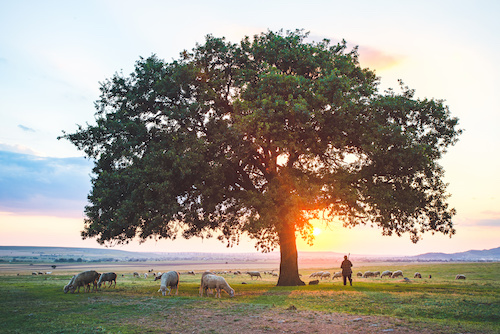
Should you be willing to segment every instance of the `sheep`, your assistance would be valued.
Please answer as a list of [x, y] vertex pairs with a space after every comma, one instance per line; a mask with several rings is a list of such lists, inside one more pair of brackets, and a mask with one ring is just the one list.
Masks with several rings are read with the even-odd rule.
[[358, 272], [357, 275], [357, 277], [362, 277], [363, 275], [363, 273], [362, 272]]
[[262, 281], [262, 278], [260, 272], [256, 271], [248, 271], [250, 272], [246, 272], [246, 274], [250, 275], [252, 281], [254, 276], [257, 278], [255, 279], [261, 278]]
[[148, 273], [144, 273], [144, 278], [147, 279], [148, 277]]
[[216, 289], [216, 297], [221, 298], [221, 290], [226, 291], [230, 297], [234, 297], [235, 291], [229, 285], [226, 281], [222, 276], [218, 276], [211, 274], [206, 274], [202, 277], [200, 291], [200, 296], [203, 297], [203, 291], [206, 291], [208, 289]]
[[78, 287], [78, 293], [81, 286], [85, 287], [85, 291], [87, 288], [90, 293], [90, 283], [94, 283], [95, 284], [100, 274], [93, 270], [90, 271], [88, 271], [82, 272], [72, 277], [72, 278], [68, 284], [63, 289], [64, 293], [71, 291], [73, 294]]
[[401, 276], [399, 277], [403, 277], [403, 272], [401, 270], [398, 270], [394, 271], [391, 277], [391, 278], [395, 278]]
[[386, 270], [387, 271], [383, 271], [380, 277], [383, 278], [385, 276], [391, 277], [392, 275], [392, 271]]
[[313, 280], [309, 282], [309, 285], [318, 285], [319, 284], [319, 280]]
[[332, 279], [339, 278], [339, 280], [342, 276], [342, 272], [338, 271], [340, 272], [335, 272], [332, 278], [334, 278]]
[[375, 271], [373, 272], [374, 276], [375, 277], [379, 277], [381, 275], [380, 271]]
[[109, 273], [105, 273], [101, 274], [97, 283], [98, 288], [100, 288], [103, 282], [105, 287], [106, 286], [106, 282], [109, 282], [109, 286], [110, 288], [114, 281], [114, 287], [116, 287], [116, 279], [117, 277], [116, 273], [112, 272], [107, 272]]
[[375, 273], [371, 271], [366, 271], [363, 275], [362, 277], [365, 278], [371, 277], [375, 277]]
[[421, 274], [418, 272], [417, 271], [414, 275], [414, 278], [422, 278]]
[[137, 272], [133, 272], [133, 277], [139, 277], [139, 273]]
[[466, 278], [466, 276], [462, 274], [457, 274], [455, 278], [457, 280], [461, 279], [465, 280]]
[[331, 276], [330, 272], [327, 271], [325, 272], [321, 275], [321, 279], [327, 278], [330, 279], [331, 277]]
[[176, 290], [176, 295], [178, 294], [179, 280], [179, 273], [176, 271], [170, 271], [166, 273], [164, 273], [161, 277], [161, 283], [160, 288], [157, 292], [161, 292], [164, 297], [166, 295], [166, 291], [168, 288], [168, 295], [172, 294], [171, 293], [171, 288], [175, 288]]

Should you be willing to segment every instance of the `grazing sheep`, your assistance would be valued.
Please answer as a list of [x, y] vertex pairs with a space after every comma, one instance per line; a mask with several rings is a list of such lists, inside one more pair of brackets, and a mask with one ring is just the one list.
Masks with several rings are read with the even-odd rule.
[[63, 289], [64, 293], [67, 293], [69, 291], [73, 294], [78, 287], [78, 293], [81, 286], [85, 287], [84, 291], [88, 289], [89, 293], [90, 291], [90, 283], [94, 283], [96, 286], [96, 282], [99, 277], [99, 273], [93, 270], [89, 271], [82, 272], [72, 277], [72, 278], [68, 284]]
[[310, 281], [309, 284], [310, 285], [318, 285], [319, 284], [319, 280], [312, 280], [314, 281]]
[[133, 272], [133, 277], [139, 277], [139, 273], [137, 272]]
[[403, 277], [403, 272], [401, 270], [398, 270], [394, 271], [391, 277], [391, 278], [402, 277]]
[[421, 274], [418, 272], [417, 271], [414, 275], [414, 278], [422, 278]]
[[144, 273], [144, 278], [147, 279], [148, 277], [148, 273]]
[[234, 289], [232, 289], [222, 276], [218, 276], [210, 274], [206, 274], [202, 277], [200, 291], [200, 296], [203, 296], [203, 292], [209, 289], [216, 289], [216, 297], [221, 298], [221, 290], [226, 291], [230, 297], [234, 297]]
[[164, 273], [161, 277], [161, 283], [160, 288], [157, 292], [161, 292], [164, 297], [166, 295], [166, 291], [168, 288], [168, 295], [172, 294], [171, 293], [171, 288], [176, 288], [176, 295], [178, 294], [179, 280], [179, 273], [176, 271], [170, 271], [166, 273]]
[[322, 276], [321, 274], [321, 279], [327, 278], [330, 279], [331, 277], [331, 276], [330, 272], [326, 271], [327, 272], [323, 272]]
[[462, 274], [457, 274], [455, 278], [457, 280], [461, 279], [465, 280], [466, 278], [466, 276]]
[[365, 278], [371, 277], [375, 277], [375, 273], [371, 271], [366, 271], [363, 275], [362, 277]]
[[252, 281], [254, 276], [255, 277], [257, 278], [255, 279], [261, 278], [262, 281], [262, 278], [260, 272], [256, 271], [248, 271], [250, 272], [246, 272], [246, 274], [250, 275]]
[[101, 274], [97, 283], [99, 289], [104, 282], [104, 287], [106, 287], [106, 282], [109, 282], [109, 286], [110, 288], [114, 281], [114, 287], [116, 287], [116, 280], [117, 276], [116, 273], [112, 272], [107, 272], [109, 273], [105, 273]]
[[380, 271], [375, 271], [374, 273], [373, 271], [374, 277], [379, 277], [381, 275]]
[[322, 271], [318, 271], [320, 272], [316, 272], [312, 273], [309, 277], [311, 278], [316, 277], [321, 277], [324, 272]]
[[332, 279], [339, 278], [339, 280], [342, 276], [342, 272], [338, 271], [340, 272], [335, 272], [332, 278], [334, 278]]
[[392, 275], [393, 274], [392, 271], [386, 270], [387, 271], [383, 271], [380, 277], [383, 278], [384, 276], [388, 276], [390, 278]]
[[362, 272], [358, 272], [357, 275], [357, 277], [362, 277], [363, 275], [363, 273]]

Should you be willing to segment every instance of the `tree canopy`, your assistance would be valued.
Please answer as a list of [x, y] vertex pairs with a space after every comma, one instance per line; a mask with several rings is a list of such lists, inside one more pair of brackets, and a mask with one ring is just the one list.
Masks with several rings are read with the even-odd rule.
[[281, 258], [279, 285], [303, 284], [298, 275], [296, 241], [297, 234], [310, 241], [312, 237], [310, 220], [319, 216], [340, 219], [345, 226], [371, 224], [380, 227], [384, 235], [408, 233], [414, 243], [427, 231], [454, 234], [452, 219], [455, 211], [448, 206], [442, 167], [437, 162], [462, 131], [441, 99], [415, 99], [413, 91], [400, 82], [400, 91], [378, 92], [379, 80], [373, 71], [359, 66], [357, 49], [348, 50], [345, 41], [334, 45], [328, 40], [313, 43], [302, 30], [268, 32], [234, 43], [208, 35], [204, 44], [183, 52], [177, 60], [166, 62], [154, 55], [137, 61], [134, 72], [129, 75], [118, 74], [101, 84], [101, 97], [96, 103], [95, 124], [80, 125], [75, 133], [62, 135], [95, 161], [91, 191], [85, 211], [83, 238], [97, 238], [98, 243], [125, 242], [137, 236], [141, 238], [211, 237], [215, 235], [230, 246], [237, 244], [243, 232], [255, 239], [257, 248], [267, 252], [280, 246]]

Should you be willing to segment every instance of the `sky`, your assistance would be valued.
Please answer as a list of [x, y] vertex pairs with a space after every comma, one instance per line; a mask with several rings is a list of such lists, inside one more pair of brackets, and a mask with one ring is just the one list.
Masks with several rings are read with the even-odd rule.
[[[93, 163], [85, 158], [69, 141], [56, 139], [64, 132], [74, 132], [78, 126], [94, 122], [94, 101], [98, 100], [100, 83], [118, 73], [131, 74], [136, 60], [154, 54], [167, 61], [178, 59], [182, 50], [191, 50], [209, 34], [234, 42], [267, 31], [303, 29], [310, 32], [310, 38], [317, 41], [327, 38], [335, 42], [345, 39], [350, 47], [358, 46], [361, 66], [373, 69], [380, 78], [380, 90], [398, 87], [398, 78], [416, 91], [416, 97], [443, 99], [464, 132], [439, 163], [444, 167], [451, 206], [458, 210], [453, 222], [458, 233], [451, 238], [438, 234], [425, 233], [421, 242], [413, 245], [408, 236], [381, 236], [381, 230], [364, 226], [347, 229], [336, 223], [327, 228], [319, 221], [312, 222], [320, 231], [312, 247], [298, 238], [298, 251], [329, 251], [356, 254], [387, 255], [415, 255], [430, 252], [454, 253], [475, 249], [490, 249], [500, 246], [500, 109], [498, 101], [500, 69], [500, 2], [495, 0], [457, 1], [335, 1], [271, 1], [154, 1], [98, 0], [74, 1], [0, 0], [0, 246], [19, 246], [101, 247], [94, 239], [82, 240], [80, 236]], [[174, 241], [163, 240], [112, 246], [121, 250], [167, 252], [255, 252], [254, 241], [243, 238], [238, 246], [231, 248], [214, 239], [178, 239]]]

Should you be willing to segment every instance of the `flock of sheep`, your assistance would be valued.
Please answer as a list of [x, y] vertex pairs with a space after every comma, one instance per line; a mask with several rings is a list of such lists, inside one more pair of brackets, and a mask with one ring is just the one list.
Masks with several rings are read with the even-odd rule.
[[[90, 292], [92, 283], [92, 290], [96, 290], [104, 284], [105, 287], [107, 282], [109, 282], [108, 288], [114, 284], [116, 288], [116, 282], [117, 274], [113, 272], [100, 274], [94, 270], [85, 271], [73, 276], [67, 285], [65, 285], [63, 289], [64, 293], [70, 292], [74, 293], [75, 291], [79, 292], [81, 287], [83, 287], [85, 292]], [[215, 291], [216, 297], [221, 298], [221, 291], [225, 291], [230, 297], [234, 297], [235, 293], [234, 289], [232, 289], [223, 277], [207, 271], [202, 274], [200, 289], [200, 296], [202, 296], [204, 292], [208, 296], [208, 291]], [[168, 295], [171, 295], [172, 289], [175, 289], [175, 293], [177, 296], [179, 286], [180, 276], [177, 271], [171, 271], [164, 273], [154, 273], [155, 278], [154, 281], [161, 280], [159, 292], [164, 296], [166, 295], [168, 289]], [[251, 277], [258, 276], [262, 279], [259, 272], [247, 272]], [[134, 271], [133, 276], [135, 277], [139, 277], [138, 273]], [[147, 278], [149, 274], [145, 273], [144, 277]]]
[[[106, 288], [106, 282], [110, 283], [107, 287], [116, 286], [117, 273], [111, 272], [100, 274], [94, 270], [85, 271], [73, 276], [69, 282], [63, 289], [64, 293], [70, 292], [74, 293], [75, 291], [79, 292], [82, 286], [85, 292], [90, 292], [91, 288], [90, 285], [93, 285], [92, 290], [98, 290], [103, 284]], [[232, 272], [213, 272], [207, 271], [202, 273], [199, 292], [202, 297], [204, 293], [208, 296], [209, 291], [215, 291], [215, 296], [221, 299], [221, 292], [224, 291], [232, 298], [235, 294], [234, 290], [220, 274], [227, 274]], [[170, 296], [172, 289], [175, 289], [175, 294], [178, 294], [180, 275], [177, 271], [170, 271], [165, 273], [151, 273], [155, 277], [154, 281], [161, 280], [159, 292], [164, 296], [168, 293]], [[378, 271], [372, 271], [358, 272], [356, 276], [364, 278], [377, 277], [388, 277], [393, 278], [404, 277], [402, 270], [391, 271], [387, 270], [382, 272]], [[335, 272], [332, 277], [331, 272], [325, 271], [311, 273], [310, 278], [333, 279], [342, 277], [341, 272]], [[248, 274], [253, 281], [253, 277], [263, 279], [259, 271], [249, 271], [244, 274]], [[454, 279], [466, 279], [465, 275], [459, 273]], [[413, 278], [422, 278], [421, 274], [417, 271]], [[273, 272], [264, 272], [273, 276], [278, 276]], [[134, 272], [133, 277], [140, 277], [139, 273]], [[309, 284], [318, 284], [318, 280], [309, 282]], [[147, 278], [152, 269], [149, 272], [144, 274], [144, 278]], [[242, 274], [239, 270], [232, 274], [237, 275]], [[194, 275], [194, 271], [186, 273]], [[430, 274], [428, 277], [433, 278]], [[408, 278], [403, 279], [408, 280]]]

